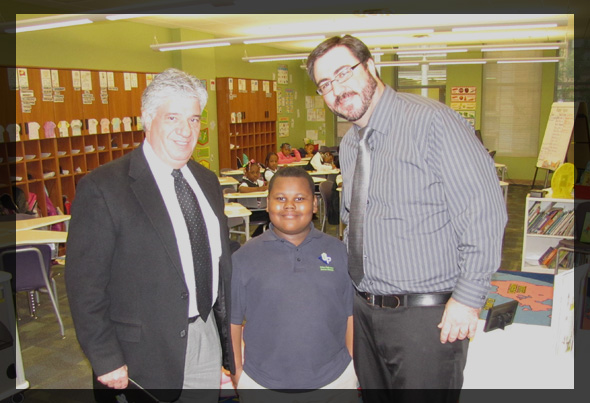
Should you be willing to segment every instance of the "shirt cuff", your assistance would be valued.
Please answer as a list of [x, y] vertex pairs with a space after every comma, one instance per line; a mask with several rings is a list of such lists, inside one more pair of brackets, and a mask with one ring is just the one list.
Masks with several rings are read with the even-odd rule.
[[459, 278], [457, 283], [453, 291], [452, 297], [457, 301], [463, 304], [477, 309], [482, 308], [485, 304], [490, 287], [489, 281], [487, 286], [484, 286], [475, 282], [467, 280], [463, 278]]

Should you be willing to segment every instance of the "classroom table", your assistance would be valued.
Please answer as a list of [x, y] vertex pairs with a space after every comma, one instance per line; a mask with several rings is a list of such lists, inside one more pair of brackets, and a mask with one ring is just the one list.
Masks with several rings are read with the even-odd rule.
[[[261, 191], [257, 192], [242, 193], [240, 192], [230, 193], [225, 193], [224, 197], [226, 201], [234, 199], [239, 203], [248, 208], [252, 210], [262, 210], [266, 208], [266, 199], [268, 196], [268, 191]], [[263, 199], [260, 204], [257, 199]]]
[[14, 221], [14, 226], [13, 228], [17, 231], [29, 230], [47, 226], [70, 220], [72, 215], [53, 215], [55, 216], [38, 217], [27, 219]]
[[305, 166], [310, 162], [307, 160], [304, 161], [303, 158], [301, 161], [285, 163], [281, 163], [277, 165], [280, 167], [293, 166]]
[[17, 231], [11, 232], [7, 231], [0, 233], [0, 247], [40, 244], [65, 243], [67, 238], [67, 232], [63, 231], [35, 230], [25, 230], [21, 231]]
[[221, 176], [223, 177], [218, 177], [219, 182], [222, 187], [233, 187], [234, 190], [237, 190], [237, 185], [238, 187], [239, 182], [238, 180], [231, 176]]
[[313, 176], [316, 175], [314, 176], [322, 175], [320, 176], [327, 175], [336, 175], [340, 174], [340, 169], [336, 168], [333, 168], [335, 169], [316, 171], [308, 171], [309, 174]]
[[249, 218], [252, 213], [249, 209], [245, 207], [239, 203], [233, 202], [231, 203], [226, 203], [224, 207], [224, 212], [228, 219], [235, 218], [239, 218], [243, 219], [244, 225], [244, 231], [232, 230], [230, 227], [230, 233], [244, 234], [247, 241], [250, 239], [250, 233]]
[[238, 199], [259, 198], [264, 198], [268, 197], [268, 191], [258, 191], [260, 192], [255, 192], [243, 193], [239, 192], [225, 193], [224, 196], [225, 199]]
[[239, 169], [235, 170], [230, 170], [222, 171], [219, 173], [223, 176], [228, 177], [232, 177], [237, 180], [240, 181], [244, 175], [244, 170], [242, 169]]
[[507, 203], [507, 200], [508, 186], [510, 184], [504, 181], [499, 181], [500, 186], [502, 190], [505, 202]]
[[495, 167], [500, 180], [503, 181], [505, 180], [505, 177], [507, 169], [506, 165], [504, 164], [495, 163]]

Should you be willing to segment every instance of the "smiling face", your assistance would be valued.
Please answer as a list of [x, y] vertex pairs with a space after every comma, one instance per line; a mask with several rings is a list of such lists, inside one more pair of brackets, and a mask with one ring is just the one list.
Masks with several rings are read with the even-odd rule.
[[[323, 96], [324, 100], [329, 108], [337, 115], [349, 121], [356, 123], [360, 120], [366, 124], [376, 103], [375, 94], [378, 87], [382, 85], [376, 74], [375, 66], [373, 60], [369, 59], [366, 66], [361, 64], [353, 70], [352, 75], [349, 79], [342, 83], [332, 81], [333, 90]], [[345, 46], [337, 46], [315, 61], [314, 73], [318, 86], [324, 81], [333, 79], [343, 68], [355, 66], [359, 61]]]
[[183, 167], [191, 157], [197, 141], [200, 131], [200, 122], [201, 110], [199, 102], [196, 98], [182, 96], [180, 97], [170, 97], [158, 108], [152, 119], [151, 125], [146, 131], [146, 139], [149, 143], [158, 157], [166, 164], [175, 169], [179, 169]]
[[305, 238], [310, 231], [310, 225], [313, 215], [317, 210], [317, 202], [307, 180], [301, 177], [277, 177], [274, 182], [269, 194], [267, 209], [270, 219], [273, 224], [275, 233], [280, 237], [291, 242], [295, 245], [299, 245]]

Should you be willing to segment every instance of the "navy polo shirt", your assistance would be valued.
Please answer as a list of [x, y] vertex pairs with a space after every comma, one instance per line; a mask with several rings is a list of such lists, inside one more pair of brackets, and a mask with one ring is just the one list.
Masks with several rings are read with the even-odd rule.
[[318, 389], [337, 379], [350, 363], [351, 358], [345, 344], [345, 336], [348, 317], [352, 315], [353, 286], [348, 273], [346, 247], [341, 241], [316, 229], [310, 224], [312, 228], [305, 240], [298, 246], [276, 236], [271, 223], [270, 229], [249, 241], [233, 254], [232, 297], [231, 324], [242, 324], [244, 320], [245, 363], [244, 371], [259, 384], [270, 389]]

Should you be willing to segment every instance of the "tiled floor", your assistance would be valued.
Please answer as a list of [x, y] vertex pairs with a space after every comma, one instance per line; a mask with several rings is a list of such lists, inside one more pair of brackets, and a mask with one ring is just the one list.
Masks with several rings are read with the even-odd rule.
[[[64, 284], [63, 267], [56, 266], [60, 310], [66, 330], [65, 340], [60, 338], [58, 325], [46, 295], [41, 296], [42, 304], [39, 310], [38, 319], [33, 319], [28, 316], [28, 309], [25, 295], [17, 295], [17, 308], [21, 318], [18, 323], [25, 374], [31, 389], [91, 389], [91, 369], [77, 342], [67, 301]], [[521, 263], [522, 235], [524, 219], [525, 196], [531, 187], [524, 185], [510, 185], [508, 195], [508, 206], [509, 220], [505, 235], [501, 269], [510, 270], [519, 270]], [[327, 232], [333, 235], [337, 235], [337, 226], [327, 224]], [[31, 390], [28, 396], [29, 400], [33, 394]], [[316, 219], [315, 223], [318, 228], [320, 224]], [[46, 401], [52, 401], [49, 397]], [[45, 401], [41, 399], [35, 401]]]

